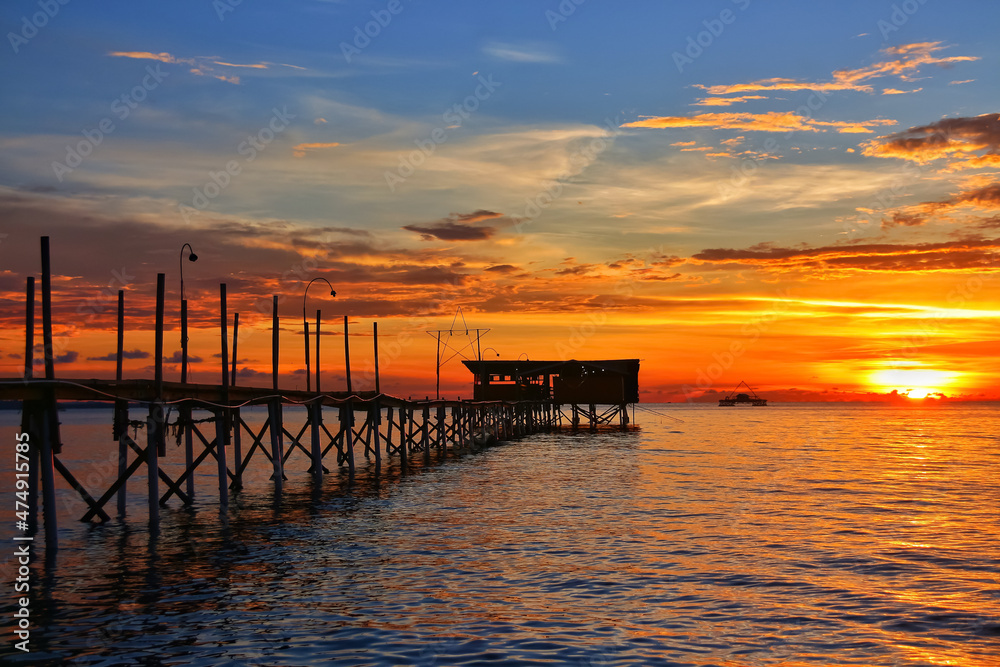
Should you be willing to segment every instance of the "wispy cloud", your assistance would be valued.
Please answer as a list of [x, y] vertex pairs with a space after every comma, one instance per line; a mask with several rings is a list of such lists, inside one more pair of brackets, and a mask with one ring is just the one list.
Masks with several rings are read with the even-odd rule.
[[773, 78], [744, 83], [716, 85], [696, 85], [711, 95], [716, 96], [754, 92], [797, 91], [819, 91], [823, 92], [842, 91], [875, 92], [869, 82], [879, 78], [893, 76], [909, 82], [920, 68], [929, 65], [947, 66], [962, 62], [977, 61], [979, 57], [965, 56], [940, 57], [933, 54], [946, 48], [941, 42], [921, 42], [883, 49], [881, 53], [887, 58], [866, 67], [833, 71], [831, 81], [803, 81], [787, 78]]
[[552, 46], [545, 44], [516, 44], [497, 42], [491, 42], [483, 47], [483, 52], [488, 55], [497, 59], [522, 63], [530, 63], [553, 64], [562, 62], [561, 58], [557, 55]]
[[113, 57], [147, 60], [151, 60], [169, 64], [185, 65], [189, 67], [189, 72], [197, 76], [209, 76], [236, 85], [240, 84], [240, 76], [228, 74], [219, 68], [258, 70], [267, 70], [274, 66], [301, 69], [305, 69], [294, 65], [264, 62], [240, 64], [225, 61], [213, 56], [178, 57], [167, 52], [156, 53], [144, 51], [113, 51], [106, 54]]
[[330, 142], [326, 143], [300, 143], [293, 147], [293, 157], [305, 157], [308, 152], [318, 149], [337, 147], [341, 145], [339, 142]]

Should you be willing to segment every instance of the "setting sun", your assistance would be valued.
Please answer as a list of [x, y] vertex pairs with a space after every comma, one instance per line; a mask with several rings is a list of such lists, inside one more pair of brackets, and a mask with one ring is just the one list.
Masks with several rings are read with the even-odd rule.
[[955, 379], [955, 373], [921, 368], [889, 368], [874, 372], [870, 378], [870, 382], [873, 386], [882, 391], [894, 391], [914, 399], [922, 399], [932, 394], [943, 393]]

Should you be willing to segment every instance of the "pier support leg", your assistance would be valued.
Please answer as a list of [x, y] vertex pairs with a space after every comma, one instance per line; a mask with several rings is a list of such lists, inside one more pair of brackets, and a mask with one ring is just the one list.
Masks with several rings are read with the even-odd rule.
[[117, 493], [117, 513], [119, 518], [125, 518], [127, 511], [127, 494], [125, 477], [127, 472], [128, 447], [126, 443], [128, 419], [128, 409], [126, 401], [116, 401], [115, 408], [115, 423], [114, 430], [118, 443], [118, 479], [122, 481]]
[[[185, 454], [185, 470], [190, 470], [194, 460], [193, 449], [193, 434], [190, 424], [192, 411], [190, 406], [183, 406], [180, 410], [180, 419], [182, 424]], [[195, 485], [194, 472], [187, 476], [186, 485], [186, 492], [190, 502], [193, 502], [195, 491]]]
[[165, 446], [163, 423], [164, 412], [162, 403], [158, 401], [150, 404], [147, 419], [147, 445], [146, 449], [148, 488], [148, 505], [150, 530], [151, 534], [159, 531], [159, 493], [158, 489], [159, 477], [158, 460], [162, 442]]
[[341, 409], [340, 415], [343, 428], [345, 453], [348, 463], [349, 475], [353, 477], [355, 473], [355, 460], [353, 448], [353, 406], [349, 400]]
[[228, 493], [229, 489], [227, 459], [227, 447], [229, 431], [229, 410], [222, 409], [217, 412], [215, 421], [216, 431], [216, 454], [218, 466], [218, 477], [220, 512], [225, 512], [228, 507], [229, 498]]
[[269, 427], [271, 439], [273, 468], [272, 478], [275, 483], [275, 488], [277, 493], [281, 493], [284, 479], [282, 461], [283, 461], [282, 420], [282, 406], [279, 398], [270, 401], [268, 405], [269, 419]]
[[243, 466], [242, 465], [242, 422], [239, 407], [232, 411], [234, 459], [235, 476], [230, 488], [235, 491], [239, 491], [243, 488], [242, 477]]
[[320, 440], [320, 435], [322, 419], [322, 404], [317, 401], [310, 404], [308, 408], [311, 427], [311, 449], [312, 467], [311, 471], [318, 482], [322, 481], [324, 469], [322, 463], [322, 456]]
[[369, 421], [370, 433], [375, 437], [375, 445], [374, 450], [376, 471], [381, 471], [381, 436], [380, 432], [381, 416], [381, 407], [377, 397], [370, 405], [370, 412]]

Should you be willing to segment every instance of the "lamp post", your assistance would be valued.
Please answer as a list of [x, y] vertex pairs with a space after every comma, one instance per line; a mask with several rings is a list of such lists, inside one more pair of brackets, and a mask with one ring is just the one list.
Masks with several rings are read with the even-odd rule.
[[187, 325], [187, 303], [184, 290], [183, 263], [184, 251], [186, 247], [189, 252], [188, 259], [192, 262], [197, 261], [198, 257], [189, 243], [184, 243], [180, 249], [179, 262], [181, 294], [181, 351], [182, 355], [181, 366], [181, 382], [186, 384], [187, 378], [187, 350], [188, 346]]
[[[309, 348], [309, 327], [306, 315], [306, 300], [309, 288], [315, 281], [324, 281], [330, 288], [330, 295], [335, 297], [336, 293], [331, 283], [326, 278], [318, 277], [311, 280], [307, 285], [304, 291], [303, 298], [303, 323], [306, 373], [307, 385], [307, 391], [311, 391], [310, 361]], [[319, 333], [318, 329], [319, 323], [319, 318], [317, 314], [317, 348], [319, 341]]]
[[[483, 352], [487, 352], [485, 351], [493, 350], [496, 355], [497, 358], [501, 357], [500, 356], [500, 354], [495, 348], [489, 347], [482, 351]], [[482, 360], [480, 357], [480, 361]]]

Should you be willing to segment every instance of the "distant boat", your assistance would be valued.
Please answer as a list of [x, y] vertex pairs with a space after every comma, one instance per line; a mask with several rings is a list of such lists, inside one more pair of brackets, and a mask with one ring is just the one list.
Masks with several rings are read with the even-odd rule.
[[[724, 398], [719, 400], [719, 406], [737, 406], [741, 405], [760, 406], [767, 406], [767, 400], [759, 397], [745, 381], [741, 381], [733, 391]], [[741, 387], [745, 387], [749, 393], [737, 393]]]

